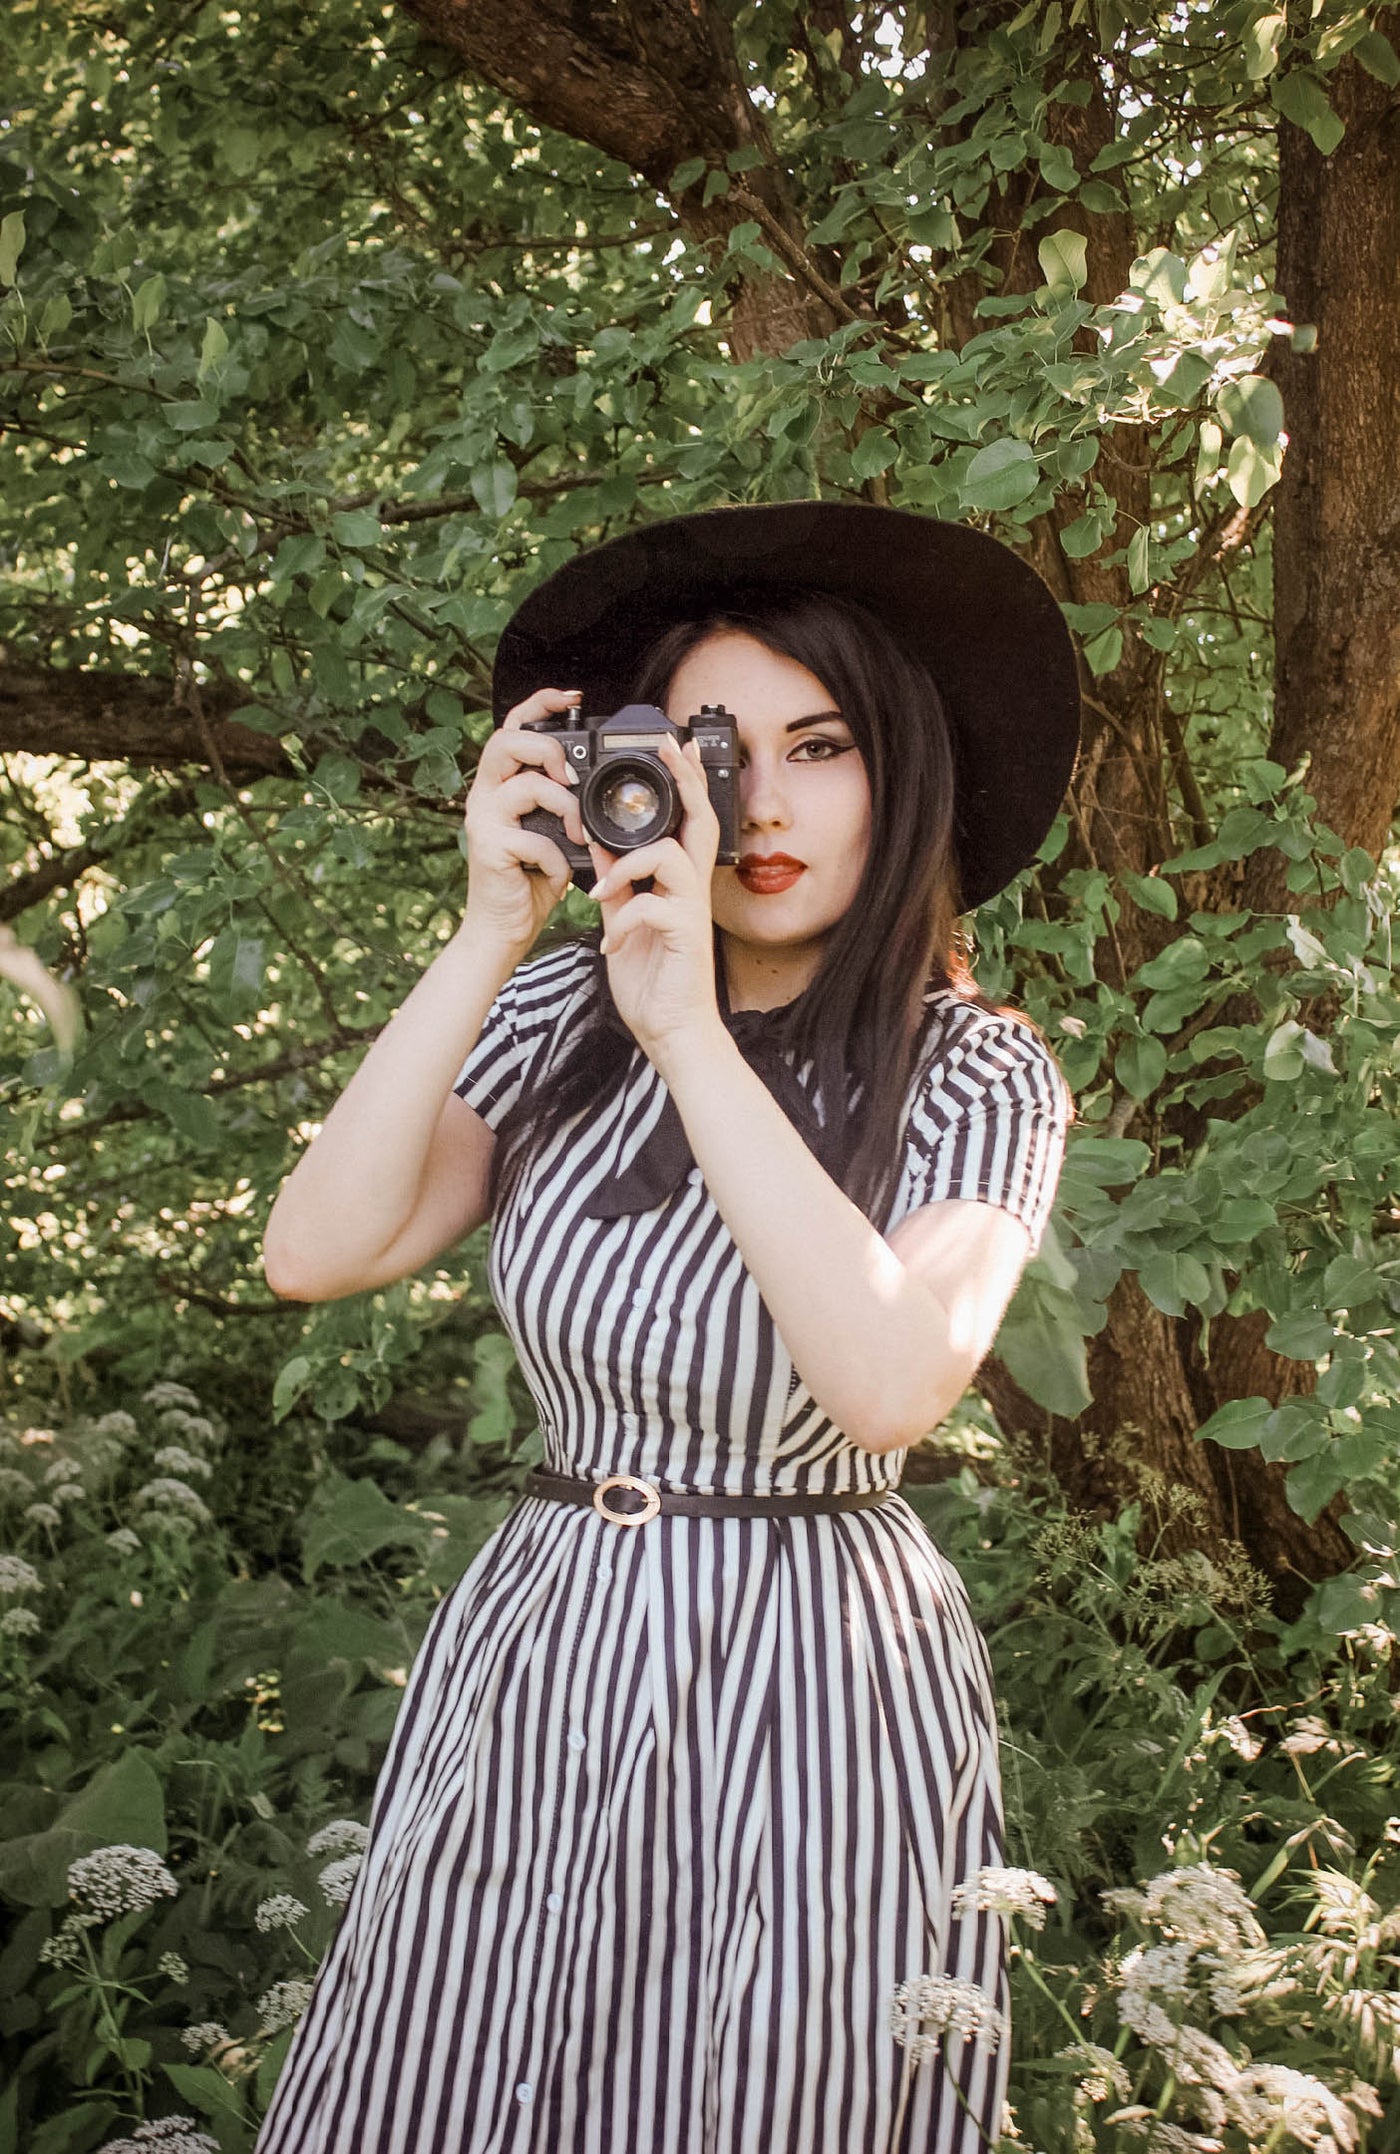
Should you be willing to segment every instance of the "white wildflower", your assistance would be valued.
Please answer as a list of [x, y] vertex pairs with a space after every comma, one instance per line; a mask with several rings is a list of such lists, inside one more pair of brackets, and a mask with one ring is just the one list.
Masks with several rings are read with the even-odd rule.
[[1127, 2126], [1137, 2147], [1141, 2148], [1144, 2154], [1223, 2154], [1223, 2142], [1217, 2138], [1204, 2136], [1149, 2115], [1143, 2118], [1134, 2118]]
[[13, 1595], [40, 1590], [42, 1585], [40, 1574], [31, 1564], [21, 1557], [6, 1553], [0, 1553], [0, 1595]]
[[337, 1819], [329, 1822], [317, 1830], [306, 1843], [306, 1852], [310, 1856], [362, 1853], [368, 1844], [369, 1830], [366, 1825], [351, 1819]]
[[1047, 1907], [1058, 1899], [1056, 1888], [1040, 1874], [1026, 1869], [984, 1866], [953, 1889], [951, 1897], [954, 1908], [963, 1913], [973, 1909], [1023, 1917], [1029, 1926], [1038, 1930], [1044, 1927]]
[[91, 1911], [75, 1910], [68, 1915], [60, 1926], [39, 1948], [38, 1958], [41, 1962], [59, 1966], [76, 1967], [82, 1963], [83, 1955], [80, 1940], [83, 1932], [97, 1925], [102, 1918]]
[[198, 1525], [212, 1524], [211, 1515], [200, 1496], [183, 1480], [171, 1477], [160, 1477], [145, 1484], [137, 1491], [134, 1500], [140, 1510], [170, 1517], [180, 1517]]
[[1381, 1913], [1378, 1904], [1361, 1886], [1341, 1872], [1324, 1869], [1313, 1874], [1311, 1882], [1317, 1905], [1317, 1926], [1327, 1935], [1357, 1937]]
[[69, 1897], [85, 1903], [104, 1920], [129, 1912], [141, 1912], [152, 1906], [159, 1897], [177, 1895], [178, 1885], [159, 1855], [150, 1849], [126, 1844], [110, 1845], [74, 1862], [68, 1870]]
[[113, 1410], [100, 1417], [91, 1424], [92, 1433], [116, 1439], [119, 1443], [134, 1439], [138, 1433], [138, 1424], [131, 1414], [123, 1410]]
[[213, 1467], [206, 1459], [179, 1445], [165, 1445], [154, 1454], [153, 1465], [165, 1474], [209, 1479], [213, 1472]]
[[97, 2154], [146, 2154], [146, 2150], [154, 2148], [161, 2154], [219, 2154], [218, 2142], [202, 2131], [189, 2116], [177, 2115], [146, 2122], [137, 2126], [130, 2137], [105, 2143]]
[[1317, 2078], [1284, 2066], [1250, 2064], [1236, 2074], [1234, 2084], [1225, 2090], [1232, 2120], [1247, 2130], [1283, 2128], [1306, 2147], [1315, 2148], [1326, 2142], [1345, 2149], [1357, 2145], [1358, 2129], [1354, 2113]]
[[23, 1513], [24, 1518], [34, 1524], [51, 1530], [61, 1524], [61, 1513], [52, 1503], [40, 1501], [29, 1504]]
[[0, 1504], [11, 1505], [27, 1502], [33, 1496], [34, 1486], [28, 1474], [9, 1466], [0, 1468]]
[[150, 1387], [143, 1395], [143, 1402], [159, 1412], [172, 1408], [182, 1408], [197, 1412], [201, 1402], [195, 1393], [177, 1382], [163, 1380]]
[[22, 1637], [32, 1635], [40, 1629], [40, 1620], [36, 1612], [27, 1606], [20, 1605], [7, 1610], [0, 1618], [0, 1635], [11, 1637]]
[[318, 1882], [327, 1902], [332, 1905], [344, 1905], [348, 1900], [363, 1859], [362, 1855], [357, 1853], [348, 1855], [328, 1865], [319, 1873]]
[[1337, 1755], [1341, 1747], [1323, 1720], [1315, 1716], [1304, 1716], [1292, 1724], [1289, 1734], [1281, 1741], [1279, 1748], [1283, 1754], [1293, 1756], [1308, 1756], [1322, 1749]]
[[181, 2040], [188, 2053], [193, 2056], [201, 2056], [230, 2039], [229, 2032], [221, 2022], [208, 2021], [182, 2029]]
[[914, 2062], [938, 2051], [947, 2032], [972, 2040], [978, 2049], [995, 2050], [1006, 2031], [1005, 2018], [986, 1991], [973, 1982], [944, 1974], [924, 1975], [897, 1985], [890, 2000], [889, 2026], [896, 2040], [908, 2049]]
[[0, 1596], [12, 1596], [41, 1590], [43, 1582], [39, 1572], [24, 1558], [7, 1553], [0, 1553]]
[[257, 2003], [261, 2031], [272, 2035], [296, 2023], [307, 2008], [312, 1994], [312, 1984], [309, 1980], [293, 1978], [276, 1983]]
[[284, 1893], [271, 1896], [260, 1903], [255, 1911], [255, 1922], [258, 1930], [265, 1933], [277, 1930], [294, 1928], [308, 1913], [307, 1907], [292, 1895]]
[[178, 1985], [187, 1984], [190, 1978], [190, 1967], [182, 1956], [172, 1951], [168, 1951], [160, 1956], [157, 1966], [159, 1972]]
[[105, 1535], [106, 1545], [118, 1556], [138, 1553], [142, 1546], [139, 1536], [129, 1527], [120, 1527]]
[[218, 1434], [213, 1422], [204, 1416], [177, 1410], [161, 1413], [160, 1425], [167, 1441], [179, 1439], [196, 1446], [216, 1446], [218, 1441]]
[[1144, 1926], [1156, 1928], [1169, 1938], [1181, 1940], [1197, 1949], [1208, 1949], [1228, 1954], [1262, 1946], [1266, 1936], [1236, 1873], [1201, 1863], [1170, 1870], [1150, 1880], [1142, 1890], [1118, 1888], [1102, 1894], [1106, 1906], [1133, 1914]]
[[1111, 2099], [1126, 2102], [1131, 2092], [1131, 2076], [1112, 2052], [1097, 2044], [1081, 2041], [1067, 2046], [1057, 2053], [1059, 2058], [1069, 2061], [1080, 2075], [1080, 2091], [1091, 2103], [1102, 2103]]
[[50, 1484], [80, 1479], [80, 1469], [77, 1464], [65, 1458], [55, 1460], [45, 1468], [42, 1478], [45, 1484]]
[[63, 1482], [54, 1486], [50, 1492], [52, 1501], [56, 1506], [84, 1501], [86, 1492], [80, 1482]]
[[1263, 1738], [1250, 1730], [1246, 1722], [1238, 1716], [1230, 1716], [1220, 1723], [1218, 1728], [1210, 1732], [1208, 1739], [1224, 1740], [1233, 1751], [1247, 1762], [1252, 1762], [1259, 1757], [1263, 1748]]

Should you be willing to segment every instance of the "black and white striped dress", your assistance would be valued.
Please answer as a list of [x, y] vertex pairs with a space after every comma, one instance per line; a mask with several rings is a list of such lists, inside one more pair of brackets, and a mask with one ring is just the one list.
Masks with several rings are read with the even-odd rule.
[[[971, 2154], [997, 2137], [1008, 2057], [957, 2036], [915, 2065], [889, 2028], [890, 1995], [902, 1980], [942, 1971], [976, 1983], [1006, 2009], [1002, 1918], [952, 1907], [957, 1882], [1003, 1856], [990, 1664], [961, 1582], [902, 1497], [860, 1512], [772, 1520], [656, 1517], [640, 1528], [617, 1528], [591, 1511], [532, 1497], [517, 1506], [435, 1611], [410, 1679], [376, 1794], [366, 1857], [258, 2138], [258, 2154]], [[697, 1170], [659, 1207], [604, 1221], [584, 1212], [587, 1195], [625, 1166], [661, 1110], [662, 1082], [641, 1057], [617, 1101], [561, 1135], [530, 1170], [493, 1230], [490, 1283], [539, 1408], [547, 1467], [581, 1477], [633, 1472], [668, 1488], [750, 1493], [887, 1487], [898, 1483], [906, 1454], [862, 1451], [827, 1421], [798, 1376]], [[932, 1056], [911, 1097], [901, 1183], [886, 1229], [919, 1205], [949, 1196], [989, 1201], [1044, 1230], [1063, 1144], [1066, 1097], [1052, 1057], [1031, 1029], [945, 993], [934, 999]], [[572, 945], [522, 966], [502, 992], [456, 1089], [494, 1126], [583, 1006], [593, 959]]]

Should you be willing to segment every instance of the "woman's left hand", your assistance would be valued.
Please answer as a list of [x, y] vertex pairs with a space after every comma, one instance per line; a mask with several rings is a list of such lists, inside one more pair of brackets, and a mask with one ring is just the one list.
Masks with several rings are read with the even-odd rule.
[[[659, 754], [676, 783], [683, 810], [681, 834], [618, 856], [595, 844], [589, 847], [599, 879], [592, 894], [600, 902], [610, 989], [619, 1012], [648, 1057], [660, 1068], [678, 1040], [718, 1024], [710, 892], [720, 833], [696, 744], [682, 748], [669, 736], [662, 741]], [[651, 877], [651, 891], [636, 893], [634, 884]]]

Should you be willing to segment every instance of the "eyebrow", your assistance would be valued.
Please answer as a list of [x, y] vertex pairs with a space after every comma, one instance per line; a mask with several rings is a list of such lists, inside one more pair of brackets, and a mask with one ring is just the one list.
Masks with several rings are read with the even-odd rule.
[[784, 729], [786, 733], [791, 734], [812, 726], [836, 720], [844, 724], [843, 714], [839, 710], [833, 709], [799, 718], [789, 722]]

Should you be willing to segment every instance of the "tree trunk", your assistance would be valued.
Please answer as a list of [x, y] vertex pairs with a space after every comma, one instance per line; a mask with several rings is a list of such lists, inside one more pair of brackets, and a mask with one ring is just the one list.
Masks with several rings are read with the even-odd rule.
[[[1278, 536], [1281, 662], [1276, 756], [1286, 762], [1310, 748], [1321, 810], [1346, 841], [1378, 849], [1393, 801], [1400, 728], [1396, 697], [1396, 540], [1400, 444], [1383, 402], [1400, 369], [1400, 293], [1386, 252], [1396, 228], [1396, 144], [1391, 96], [1349, 63], [1334, 77], [1349, 135], [1333, 166], [1284, 126], [1282, 282], [1297, 315], [1320, 323], [1319, 357], [1283, 370], [1295, 445], [1288, 460]], [[505, 0], [402, 0], [407, 10], [538, 122], [593, 144], [663, 191], [678, 165], [698, 155], [716, 164], [737, 148], [759, 148], [764, 162], [705, 211], [693, 187], [674, 206], [696, 236], [719, 240], [740, 215], [755, 217], [790, 276], [742, 283], [729, 338], [737, 356], [778, 352], [852, 314], [806, 243], [803, 221], [737, 70], [729, 29], [711, 0], [537, 0], [526, 10]], [[1255, 1317], [1215, 1319], [1204, 1359], [1191, 1322], [1163, 1317], [1130, 1276], [1114, 1291], [1104, 1331], [1088, 1345], [1094, 1404], [1078, 1424], [1053, 1422], [992, 1364], [984, 1386], [1005, 1426], [1040, 1431], [1072, 1500], [1097, 1511], [1144, 1499], [1144, 1537], [1160, 1547], [1224, 1552], [1241, 1542], [1295, 1604], [1303, 1582], [1343, 1568], [1352, 1554], [1331, 1510], [1309, 1527], [1287, 1506], [1284, 1471], [1197, 1442], [1194, 1430], [1226, 1396], [1261, 1394], [1276, 1402], [1311, 1383], [1312, 1371], [1268, 1352]], [[1165, 728], [1160, 659], [1129, 635], [1119, 667], [1086, 683], [1083, 750], [1071, 801], [1072, 839], [1057, 867], [1095, 865], [1115, 875], [1152, 866], [1173, 848], [1165, 773], [1177, 758]], [[1053, 102], [1044, 123], [1085, 172], [1112, 135], [1112, 120], [1088, 36], [1071, 31], [1056, 50], [1057, 71], [1087, 84], [1085, 103]], [[1031, 559], [1062, 600], [1128, 604], [1126, 570], [1065, 557], [1057, 534], [1078, 506], [1066, 500], [1032, 537]], [[1054, 220], [1088, 240], [1088, 298], [1109, 301], [1125, 288], [1137, 238], [1127, 215], [1088, 216], [1068, 197]], [[999, 236], [989, 257], [1005, 290], [1028, 290], [1041, 281], [1033, 233], [1023, 221], [1039, 177], [1022, 172], [1006, 179], [994, 214]], [[1149, 444], [1127, 426], [1105, 443], [1121, 547], [1151, 513]], [[1106, 978], [1124, 979], [1170, 935], [1163, 922], [1128, 907], [1102, 962]], [[929, 11], [930, 40], [940, 47], [986, 35], [989, 14], [948, 1]], [[959, 346], [981, 326], [973, 311], [985, 285], [966, 279], [949, 287], [948, 341]], [[817, 26], [849, 29], [834, 1]]]
[[[1312, 351], [1285, 350], [1276, 369], [1290, 439], [1275, 508], [1275, 711], [1270, 754], [1288, 769], [1309, 756], [1308, 786], [1324, 823], [1377, 858], [1386, 844], [1400, 787], [1400, 97], [1349, 59], [1329, 77], [1329, 93], [1347, 132], [1337, 150], [1325, 158], [1301, 129], [1281, 120], [1278, 284], [1293, 322], [1317, 330]], [[1273, 854], [1259, 854], [1246, 886], [1249, 903], [1284, 907], [1282, 865]]]

